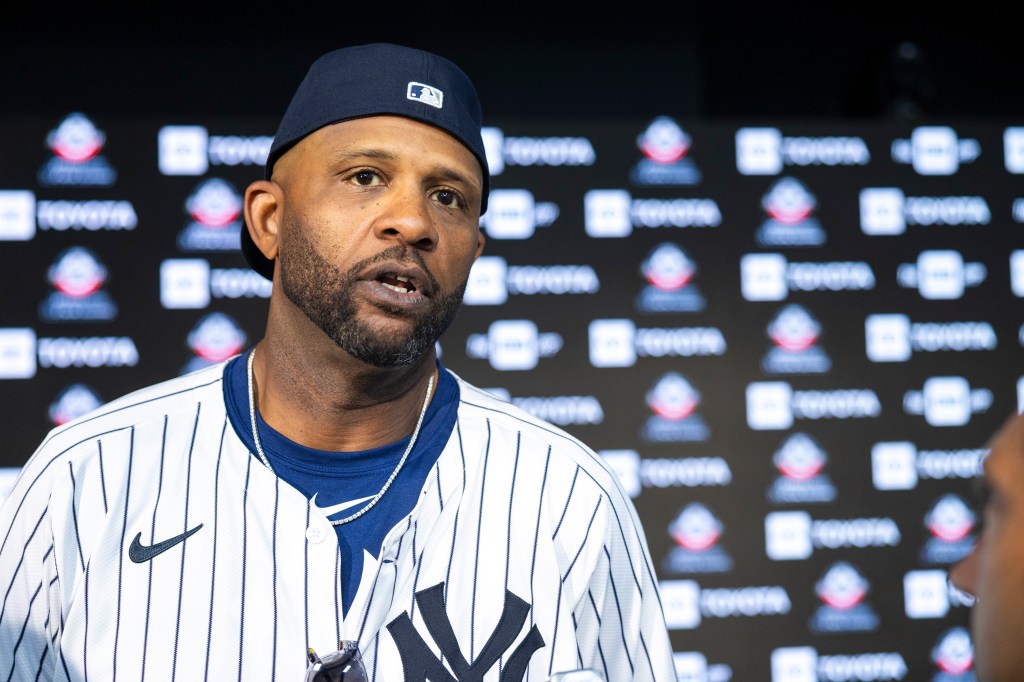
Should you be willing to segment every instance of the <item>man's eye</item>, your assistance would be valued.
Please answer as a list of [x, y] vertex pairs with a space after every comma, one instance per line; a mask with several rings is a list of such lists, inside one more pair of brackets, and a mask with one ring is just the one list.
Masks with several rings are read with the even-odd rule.
[[461, 201], [459, 196], [455, 191], [442, 189], [435, 192], [434, 196], [438, 202], [445, 206], [452, 207], [456, 207], [461, 205]]
[[377, 177], [375, 172], [367, 170], [363, 170], [356, 173], [353, 177], [357, 184], [367, 186], [373, 184]]

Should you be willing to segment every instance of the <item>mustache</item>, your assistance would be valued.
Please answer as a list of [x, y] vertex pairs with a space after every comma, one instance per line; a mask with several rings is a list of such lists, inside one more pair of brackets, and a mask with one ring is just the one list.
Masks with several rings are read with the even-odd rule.
[[356, 279], [360, 273], [379, 263], [390, 261], [395, 261], [414, 264], [424, 272], [429, 280], [433, 291], [439, 291], [440, 287], [419, 251], [402, 245], [394, 245], [375, 255], [358, 262], [349, 269], [349, 274], [352, 279]]

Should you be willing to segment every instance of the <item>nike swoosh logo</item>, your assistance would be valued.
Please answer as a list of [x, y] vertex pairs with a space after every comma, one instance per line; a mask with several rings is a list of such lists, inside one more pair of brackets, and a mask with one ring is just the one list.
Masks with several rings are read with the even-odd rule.
[[373, 495], [345, 502], [328, 507], [319, 507], [316, 503], [317, 492], [313, 496], [310, 500], [311, 504], [327, 517], [368, 501], [374, 497]]
[[182, 534], [154, 544], [147, 546], [142, 545], [140, 541], [141, 537], [141, 532], [136, 535], [129, 548], [129, 558], [136, 563], [142, 563], [152, 559], [156, 556], [182, 542], [190, 536], [202, 528], [204, 524], [200, 524]]

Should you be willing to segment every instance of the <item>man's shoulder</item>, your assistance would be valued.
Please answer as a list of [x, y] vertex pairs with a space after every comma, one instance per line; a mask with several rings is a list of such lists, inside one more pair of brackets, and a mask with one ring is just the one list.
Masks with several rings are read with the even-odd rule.
[[135, 390], [106, 403], [93, 412], [94, 417], [134, 408], [144, 409], [153, 404], [161, 404], [161, 410], [167, 402], [180, 398], [184, 402], [191, 403], [204, 397], [204, 393], [221, 390], [225, 365], [228, 361], [224, 361], [178, 376], [166, 379]]
[[137, 389], [105, 403], [93, 410], [51, 430], [43, 444], [64, 443], [131, 426], [153, 419], [160, 419], [184, 409], [192, 410], [196, 403], [221, 397], [224, 366], [228, 360], [186, 374], [170, 378]]
[[563, 428], [533, 413], [498, 390], [481, 388], [455, 375], [460, 383], [460, 419], [487, 419], [493, 428], [506, 429], [516, 432], [523, 441], [543, 444], [545, 448], [550, 447], [553, 454], [560, 457], [568, 457], [585, 468], [596, 467], [607, 471], [608, 467], [601, 456], [589, 445]]
[[460, 377], [449, 369], [459, 384], [460, 405], [462, 416], [470, 416], [483, 417], [499, 423], [504, 422], [516, 425], [519, 429], [534, 430], [562, 438], [575, 439], [561, 428], [527, 410], [510, 396], [504, 389], [496, 388], [484, 389]]

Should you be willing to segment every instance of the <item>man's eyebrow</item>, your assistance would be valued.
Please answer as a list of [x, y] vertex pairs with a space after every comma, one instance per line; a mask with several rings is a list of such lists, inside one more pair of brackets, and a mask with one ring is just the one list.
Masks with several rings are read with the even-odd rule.
[[480, 185], [464, 173], [452, 168], [441, 166], [436, 169], [434, 174], [437, 178], [451, 181], [466, 184], [478, 190], [480, 189]]
[[333, 163], [338, 163], [347, 162], [361, 158], [392, 160], [396, 158], [396, 154], [388, 151], [377, 148], [365, 148], [361, 149], [350, 149], [332, 152], [327, 157], [328, 162]]
[[[393, 160], [397, 159], [397, 154], [380, 148], [359, 148], [335, 151], [327, 155], [328, 163], [333, 164], [345, 163], [364, 158], [386, 160]], [[480, 190], [480, 184], [465, 173], [447, 166], [438, 166], [431, 175], [439, 179], [466, 184]]]

